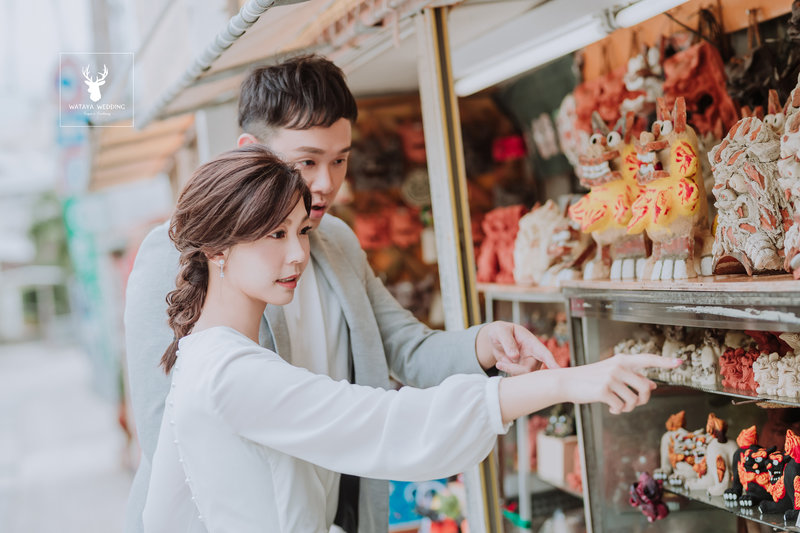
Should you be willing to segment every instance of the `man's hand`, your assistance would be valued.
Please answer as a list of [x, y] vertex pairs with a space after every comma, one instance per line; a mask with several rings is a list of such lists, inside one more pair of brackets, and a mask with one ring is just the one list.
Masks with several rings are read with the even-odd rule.
[[550, 351], [527, 329], [519, 325], [507, 322], [496, 321], [485, 325], [479, 330], [476, 340], [476, 352], [478, 360], [484, 370], [496, 366], [498, 370], [513, 375], [523, 374], [540, 368], [542, 364], [549, 368], [555, 368], [559, 367]]

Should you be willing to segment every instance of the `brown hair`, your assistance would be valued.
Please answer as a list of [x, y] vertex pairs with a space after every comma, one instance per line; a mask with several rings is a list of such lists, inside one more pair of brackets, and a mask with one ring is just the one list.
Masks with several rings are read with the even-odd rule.
[[188, 334], [199, 317], [205, 299], [208, 286], [208, 258], [217, 254], [238, 243], [255, 241], [267, 235], [289, 215], [299, 200], [303, 201], [307, 212], [311, 207], [311, 195], [299, 172], [283, 162], [263, 145], [252, 144], [224, 153], [197, 169], [180, 195], [170, 224], [169, 235], [180, 253], [179, 272], [176, 279], [176, 289], [167, 294], [169, 326], [174, 330], [174, 339], [163, 355], [161, 363], [168, 374], [175, 362], [179, 339]]
[[328, 127], [343, 117], [354, 123], [357, 118], [357, 104], [346, 83], [342, 71], [332, 62], [320, 56], [312, 55], [301, 55], [278, 64], [255, 69], [244, 80], [241, 87], [238, 112], [239, 126], [265, 143], [270, 129], [282, 127], [301, 130], [319, 126]]

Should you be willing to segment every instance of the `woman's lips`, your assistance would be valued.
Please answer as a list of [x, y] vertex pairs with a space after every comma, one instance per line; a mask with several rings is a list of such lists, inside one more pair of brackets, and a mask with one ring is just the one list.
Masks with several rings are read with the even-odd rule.
[[276, 283], [281, 286], [288, 289], [294, 289], [297, 287], [297, 283], [300, 276], [291, 276], [293, 277], [284, 278], [276, 280]]

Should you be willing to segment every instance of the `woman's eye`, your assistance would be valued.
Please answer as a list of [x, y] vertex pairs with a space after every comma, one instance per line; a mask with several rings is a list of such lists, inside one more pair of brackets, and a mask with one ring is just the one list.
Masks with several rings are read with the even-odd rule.
[[316, 163], [312, 160], [305, 160], [298, 162], [298, 165], [305, 167], [309, 167], [314, 165]]
[[303, 235], [305, 235], [309, 233], [312, 229], [312, 226], [304, 226], [306, 227], [302, 228], [300, 233]]
[[339, 158], [334, 161], [334, 164], [339, 165], [345, 164], [347, 161], [347, 159], [345, 158]]
[[286, 233], [285, 231], [281, 230], [269, 234], [269, 237], [277, 239], [281, 239], [285, 237]]

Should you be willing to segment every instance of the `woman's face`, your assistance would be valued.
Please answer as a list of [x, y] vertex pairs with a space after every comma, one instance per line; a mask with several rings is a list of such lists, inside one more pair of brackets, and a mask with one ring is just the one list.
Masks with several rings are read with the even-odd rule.
[[309, 259], [309, 245], [308, 232], [312, 229], [303, 202], [299, 201], [286, 219], [266, 236], [253, 242], [236, 244], [229, 249], [224, 266], [224, 275], [221, 285], [237, 290], [250, 299], [274, 305], [286, 305], [292, 300], [297, 283]]

